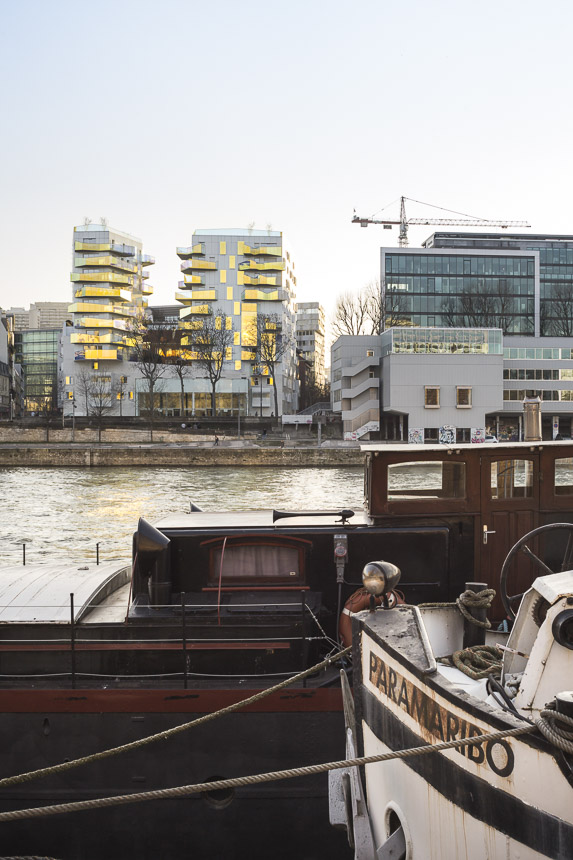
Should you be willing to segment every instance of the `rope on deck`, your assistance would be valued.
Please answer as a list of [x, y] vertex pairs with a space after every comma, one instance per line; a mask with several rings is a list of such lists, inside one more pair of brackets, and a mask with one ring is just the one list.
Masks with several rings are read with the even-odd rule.
[[504, 739], [530, 733], [536, 730], [536, 726], [529, 723], [509, 730], [504, 730], [448, 742], [433, 744], [382, 754], [314, 765], [235, 778], [138, 793], [110, 797], [0, 813], [0, 823], [9, 821], [45, 817], [61, 814], [147, 801], [182, 797], [202, 793], [247, 786], [292, 778], [319, 774], [333, 770], [375, 763], [397, 759], [403, 759], [435, 752]]
[[0, 779], [0, 788], [31, 781], [36, 778], [57, 774], [82, 765], [92, 763], [127, 751], [136, 749], [159, 740], [165, 740], [174, 735], [255, 703], [272, 694], [326, 668], [351, 652], [351, 645], [302, 672], [290, 677], [275, 685], [238, 702], [188, 722], [138, 740], [67, 762], [10, 777]]

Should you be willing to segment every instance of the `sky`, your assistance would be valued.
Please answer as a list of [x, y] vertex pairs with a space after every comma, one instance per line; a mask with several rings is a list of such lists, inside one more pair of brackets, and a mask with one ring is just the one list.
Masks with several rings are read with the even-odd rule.
[[[463, 0], [357, 0], [353, 2], [218, 0], [102, 0], [82, 4], [65, 0], [0, 0], [0, 123], [0, 307], [26, 306], [35, 301], [71, 301], [72, 226], [105, 217], [110, 227], [137, 236], [156, 261], [149, 278], [155, 289], [151, 304], [171, 304], [181, 276], [176, 246], [189, 245], [194, 229], [256, 226], [280, 231], [297, 269], [297, 301], [320, 301], [330, 315], [338, 294], [356, 291], [379, 277], [379, 247], [397, 245], [397, 232], [351, 224], [352, 215], [398, 217], [400, 195], [484, 218], [528, 221], [535, 232], [573, 233], [570, 205], [573, 112], [571, 108], [573, 4], [566, 0], [482, 0], [470, 3]], [[409, 217], [439, 217], [447, 214], [409, 201]], [[410, 245], [419, 245], [435, 228], [411, 227]]]

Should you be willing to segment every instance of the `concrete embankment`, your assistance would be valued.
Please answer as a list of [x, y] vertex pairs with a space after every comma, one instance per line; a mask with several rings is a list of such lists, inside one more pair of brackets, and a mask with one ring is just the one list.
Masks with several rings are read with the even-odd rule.
[[364, 455], [359, 448], [278, 447], [234, 446], [222, 444], [215, 446], [210, 442], [203, 446], [199, 444], [189, 445], [182, 443], [128, 444], [102, 445], [96, 444], [8, 444], [0, 445], [0, 467], [118, 467], [151, 466], [209, 467], [222, 466], [334, 467], [363, 465]]

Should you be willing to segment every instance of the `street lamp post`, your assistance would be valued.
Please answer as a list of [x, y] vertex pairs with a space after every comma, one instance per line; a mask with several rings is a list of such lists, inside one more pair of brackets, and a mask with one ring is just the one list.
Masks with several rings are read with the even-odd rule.
[[74, 397], [72, 400], [72, 442], [76, 441], [75, 440], [75, 414], [76, 402]]
[[[237, 403], [238, 403], [238, 438], [240, 441], [241, 429], [241, 405], [240, 398], [241, 392], [239, 389], [238, 399]], [[242, 376], [240, 379], [243, 381], [247, 381], [247, 377]], [[247, 415], [248, 413], [248, 389], [247, 391]]]

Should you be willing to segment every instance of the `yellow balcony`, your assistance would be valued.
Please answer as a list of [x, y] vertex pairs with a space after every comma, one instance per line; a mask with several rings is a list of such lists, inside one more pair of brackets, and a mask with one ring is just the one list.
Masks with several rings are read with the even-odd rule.
[[141, 257], [141, 264], [142, 266], [146, 266], [155, 264], [155, 258], [152, 256], [146, 254], [142, 254]]
[[205, 285], [205, 280], [204, 276], [198, 275], [192, 275], [186, 274], [184, 277], [184, 281], [179, 283], [180, 288], [186, 288], [186, 285], [192, 286], [193, 285]]
[[263, 290], [252, 289], [244, 290], [243, 298], [244, 300], [259, 301], [280, 301], [279, 292], [278, 290], [268, 292], [264, 292]]
[[115, 243], [109, 243], [97, 244], [90, 242], [75, 241], [74, 246], [74, 251], [84, 251], [109, 252], [116, 253], [123, 256], [135, 256], [135, 247], [127, 245]]
[[141, 287], [141, 293], [144, 295], [152, 295], [154, 290], [154, 288], [152, 285], [144, 283]]
[[74, 298], [95, 297], [102, 297], [111, 298], [122, 301], [131, 301], [132, 296], [130, 291], [117, 288], [111, 288], [97, 287], [82, 287], [74, 292]]
[[277, 276], [256, 276], [243, 275], [243, 285], [249, 285], [260, 286], [264, 285], [277, 286]]
[[110, 344], [114, 343], [119, 344], [123, 343], [123, 336], [121, 333], [99, 334], [92, 334], [80, 333], [78, 334], [73, 334], [69, 337], [71, 343], [91, 344], [95, 345], [104, 344]]
[[186, 262], [181, 264], [181, 270], [186, 273], [188, 272], [190, 273], [194, 270], [216, 270], [217, 267], [215, 262], [211, 261], [203, 260], [190, 259]]
[[103, 256], [99, 257], [74, 257], [74, 266], [77, 268], [85, 267], [102, 266], [117, 268], [135, 274], [138, 270], [137, 266], [130, 262], [111, 256]]
[[118, 349], [109, 349], [107, 350], [88, 347], [84, 349], [85, 360], [117, 360], [118, 356]]
[[208, 315], [212, 313], [212, 308], [208, 305], [195, 305], [182, 309], [180, 313], [180, 318], [182, 319], [188, 316], [199, 315]]
[[120, 305], [106, 304], [101, 304], [82, 302], [77, 302], [68, 306], [68, 313], [108, 313], [115, 314], [120, 316], [129, 317], [135, 316], [135, 312], [132, 308]]
[[[203, 320], [199, 319], [196, 319], [184, 322], [180, 322], [179, 327], [180, 329], [189, 330], [200, 330], [203, 326]], [[182, 343], [188, 343], [188, 339], [182, 339]]]
[[193, 245], [186, 247], [177, 247], [176, 252], [178, 256], [182, 259], [188, 259], [192, 254], [200, 255], [204, 254], [205, 247], [204, 243], [197, 243]]
[[244, 271], [246, 270], [269, 271], [282, 271], [285, 269], [285, 265], [283, 261], [262, 262], [258, 262], [251, 260], [241, 262], [239, 268]]
[[127, 322], [123, 320], [98, 318], [99, 317], [84, 317], [74, 321], [74, 327], [94, 329], [107, 329], [127, 331]]
[[134, 278], [132, 276], [124, 275], [113, 272], [84, 272], [80, 273], [71, 273], [71, 281], [76, 282], [99, 283], [99, 282], [120, 284], [133, 286], [134, 282]]
[[282, 247], [278, 246], [268, 246], [252, 247], [241, 241], [239, 241], [237, 250], [239, 254], [260, 256], [265, 255], [282, 256]]

